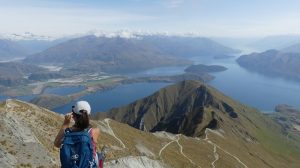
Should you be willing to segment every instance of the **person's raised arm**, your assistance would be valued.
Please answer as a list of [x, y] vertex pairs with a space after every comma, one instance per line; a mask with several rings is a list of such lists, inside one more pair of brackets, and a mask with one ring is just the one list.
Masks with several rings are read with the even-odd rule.
[[58, 133], [54, 141], [54, 146], [58, 148], [60, 148], [62, 142], [63, 136], [64, 138], [64, 133], [65, 129], [69, 127], [72, 117], [72, 113], [67, 113], [65, 116], [65, 118], [62, 126], [61, 127], [61, 128]]
[[93, 133], [92, 137], [93, 135], [93, 139], [97, 145], [100, 133], [100, 129], [98, 128], [93, 128], [93, 132], [91, 133]]

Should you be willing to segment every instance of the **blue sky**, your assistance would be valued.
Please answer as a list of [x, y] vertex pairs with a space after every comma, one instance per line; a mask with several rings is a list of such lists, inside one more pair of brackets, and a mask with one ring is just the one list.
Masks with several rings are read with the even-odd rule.
[[93, 30], [116, 31], [125, 29], [135, 31], [161, 32], [180, 33], [189, 33], [191, 32], [206, 36], [248, 37], [287, 34], [300, 34], [300, 0], [0, 0], [0, 33], [20, 33], [29, 31], [36, 34], [47, 35], [58, 35], [84, 33]]

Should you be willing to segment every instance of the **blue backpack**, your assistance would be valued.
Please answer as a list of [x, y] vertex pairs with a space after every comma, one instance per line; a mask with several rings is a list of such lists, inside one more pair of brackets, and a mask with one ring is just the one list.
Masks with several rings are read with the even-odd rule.
[[89, 133], [89, 129], [85, 129], [84, 131], [76, 132], [72, 132], [70, 129], [66, 129], [64, 137], [60, 151], [60, 157], [62, 168], [97, 168], [96, 163], [93, 156], [93, 146], [91, 137]]

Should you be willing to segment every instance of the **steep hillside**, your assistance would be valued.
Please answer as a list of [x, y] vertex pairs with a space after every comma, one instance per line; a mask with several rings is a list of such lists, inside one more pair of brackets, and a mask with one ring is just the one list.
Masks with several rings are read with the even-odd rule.
[[260, 53], [253, 53], [249, 55], [244, 55], [238, 58], [237, 61], [241, 66], [252, 71], [258, 72], [266, 75], [275, 76], [280, 76], [286, 78], [298, 80], [300, 80], [300, 54], [298, 53], [285, 53], [280, 51], [274, 50], [270, 50]]
[[[247, 167], [238, 155], [230, 152], [223, 148], [215, 145], [212, 141], [215, 137], [223, 139], [223, 135], [217, 131], [207, 130], [207, 135], [205, 139], [187, 137], [179, 134], [176, 135], [164, 132], [149, 133], [135, 129], [127, 125], [108, 119], [98, 121], [93, 121], [93, 126], [101, 128], [101, 138], [97, 148], [101, 148], [104, 145], [108, 145], [109, 149], [105, 166], [106, 168], [125, 167], [153, 168], [168, 168], [173, 167], [177, 168], [186, 167], [211, 167], [211, 165], [222, 165]], [[17, 167], [59, 167], [59, 151], [53, 147], [54, 138], [63, 120], [63, 116], [34, 105], [15, 100], [8, 100], [0, 105], [1, 117], [0, 127], [1, 131], [0, 142], [0, 167], [4, 168]]]
[[55, 132], [59, 125], [62, 118], [54, 113], [49, 112], [45, 110], [19, 101], [8, 100], [2, 103], [0, 111], [1, 111], [0, 124], [1, 133], [0, 140], [0, 157], [0, 167], [6, 168], [15, 167], [36, 167], [40, 166], [49, 167], [57, 167], [58, 158], [57, 157], [57, 151], [55, 151], [52, 144], [52, 140]]
[[[293, 156], [300, 156], [297, 148], [291, 147], [300, 142], [295, 141], [290, 141], [287, 145], [285, 137], [281, 132], [281, 127], [274, 122], [269, 118], [257, 111], [241, 104], [224, 95], [212, 88], [200, 82], [192, 81], [186, 81], [165, 88], [144, 99], [135, 102], [129, 105], [117, 109], [113, 109], [106, 114], [101, 114], [97, 117], [109, 117], [113, 119], [130, 125], [136, 128], [153, 132], [158, 131], [165, 131], [195, 137], [203, 137], [207, 134], [208, 130], [213, 130], [226, 137], [222, 140], [218, 139], [218, 143], [228, 147], [227, 150], [234, 151], [238, 150], [245, 151], [237, 155], [245, 158], [258, 158], [262, 159], [266, 167], [276, 167], [275, 162], [270, 160], [283, 159], [282, 162], [289, 160], [293, 160]], [[254, 165], [249, 159], [248, 165]], [[292, 163], [298, 162], [294, 160]], [[282, 167], [287, 166], [283, 164]]]
[[[210, 129], [206, 129], [203, 137], [197, 138], [193, 138], [178, 134], [174, 134], [163, 132], [152, 133], [141, 131], [106, 118], [105, 120], [93, 121], [93, 125], [101, 129], [101, 138], [97, 148], [101, 148], [104, 144], [109, 146], [105, 167], [111, 168], [120, 167], [163, 168], [176, 167], [174, 168], [189, 167], [257, 167], [283, 167], [296, 168], [299, 163], [293, 160], [286, 161], [286, 157], [291, 158], [295, 155], [283, 157], [271, 156], [265, 150], [260, 143], [249, 142], [245, 142], [241, 145], [236, 136], [232, 138], [232, 133], [219, 129], [214, 130]], [[0, 105], [1, 117], [0, 127], [1, 131], [0, 142], [0, 167], [59, 167], [58, 149], [53, 148], [52, 143], [62, 121], [63, 117], [57, 114], [36, 106], [26, 103], [14, 100], [8, 100]]]
[[[215, 111], [214, 117], [217, 122], [217, 127], [207, 127], [199, 137], [191, 137], [180, 134], [174, 134], [161, 131], [153, 133], [142, 131], [110, 119], [97, 120], [92, 121], [92, 125], [101, 129], [100, 141], [97, 147], [100, 149], [104, 145], [109, 146], [105, 167], [110, 168], [130, 167], [147, 168], [179, 168], [186, 167], [191, 168], [196, 167], [207, 168], [214, 167], [230, 168], [234, 167], [249, 168], [254, 167], [265, 168], [296, 168], [300, 165], [299, 156], [299, 148], [292, 143], [296, 143], [281, 136], [279, 126], [263, 115], [236, 102], [208, 87], [208, 91], [213, 95], [219, 98], [216, 102], [223, 100], [228, 106], [232, 106], [238, 117], [231, 117], [227, 112], [220, 110], [212, 106], [204, 108], [204, 112], [205, 120], [211, 116], [211, 110]], [[59, 167], [59, 150], [53, 147], [53, 141], [63, 121], [63, 116], [31, 104], [15, 100], [7, 100], [0, 104], [0, 168], [21, 167]], [[186, 87], [191, 88], [202, 84], [195, 82], [186, 82]], [[147, 125], [147, 119], [144, 124]]]

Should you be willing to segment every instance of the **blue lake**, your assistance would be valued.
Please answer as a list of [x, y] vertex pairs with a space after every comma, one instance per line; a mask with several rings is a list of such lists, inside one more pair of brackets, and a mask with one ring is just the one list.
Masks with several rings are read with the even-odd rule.
[[[90, 94], [80, 98], [79, 100], [85, 100], [89, 102], [91, 104], [92, 112], [97, 112], [106, 111], [114, 107], [118, 107], [129, 104], [130, 103], [135, 101], [136, 100], [143, 98], [152, 94], [156, 91], [168, 85], [171, 85], [168, 83], [134, 83], [136, 84], [121, 85], [111, 90], [103, 91], [99, 91], [92, 94]], [[74, 101], [61, 107], [52, 110], [59, 113], [65, 113], [70, 112], [72, 105], [74, 105], [75, 101]]]
[[[192, 58], [191, 60], [196, 64], [200, 63], [210, 65], [220, 65], [224, 66], [229, 69], [223, 72], [213, 73], [216, 78], [208, 83], [220, 91], [236, 100], [241, 102], [247, 105], [258, 109], [264, 112], [273, 112], [276, 105], [281, 104], [287, 104], [296, 107], [300, 108], [300, 83], [294, 81], [281, 78], [271, 77], [265, 76], [257, 73], [251, 72], [241, 67], [236, 63], [235, 58], [225, 59], [214, 59]], [[175, 71], [178, 74], [184, 73], [184, 68], [182, 67], [174, 68], [176, 67], [171, 67], [168, 73], [168, 68], [164, 68], [164, 72], [159, 72], [162, 68], [158, 68], [146, 71], [144, 73], [145, 77], [149, 74], [159, 75], [160, 73], [167, 74], [174, 74]], [[138, 76], [143, 76], [140, 72]]]
[[43, 93], [52, 94], [60, 95], [62, 96], [71, 94], [79, 92], [84, 90], [86, 88], [83, 86], [63, 86], [65, 87], [60, 87], [46, 88]]
[[211, 81], [210, 84], [227, 95], [243, 103], [256, 108], [264, 112], [270, 112], [274, 111], [275, 106], [279, 104], [286, 104], [294, 106], [300, 108], [300, 83], [294, 81], [288, 80], [281, 78], [268, 77], [257, 73], [250, 72], [241, 67], [234, 62], [230, 62], [221, 64], [225, 66], [229, 69], [223, 72], [212, 74], [216, 77], [215, 80]]
[[[201, 63], [209, 65], [213, 64], [218, 65], [223, 65], [229, 69], [226, 71], [213, 74], [216, 78], [209, 83], [220, 91], [236, 100], [265, 112], [270, 112], [274, 111], [275, 106], [279, 104], [288, 104], [300, 108], [300, 83], [293, 81], [280, 78], [269, 77], [256, 73], [250, 72], [239, 66], [235, 61], [235, 59], [221, 59], [221, 60], [197, 58], [192, 59], [196, 64]], [[107, 91], [100, 91], [80, 98], [80, 100], [85, 100], [90, 101], [93, 111], [106, 111], [114, 107], [119, 107], [130, 103], [136, 100], [150, 95], [161, 88], [170, 85], [167, 83], [139, 83], [135, 84], [122, 85]], [[172, 67], [156, 68], [141, 72], [128, 75], [133, 77], [144, 76], [175, 75], [184, 73], [184, 69], [187, 67]], [[45, 90], [45, 93], [49, 93], [61, 95], [65, 95], [79, 92], [85, 88], [80, 86], [78, 87], [67, 87], [49, 88]], [[74, 102], [72, 102], [64, 106], [54, 109], [54, 111], [61, 113], [69, 112]], [[30, 101], [36, 95], [31, 95], [27, 96], [21, 96], [16, 98], [26, 101]], [[9, 97], [0, 96], [0, 100], [4, 100]]]

